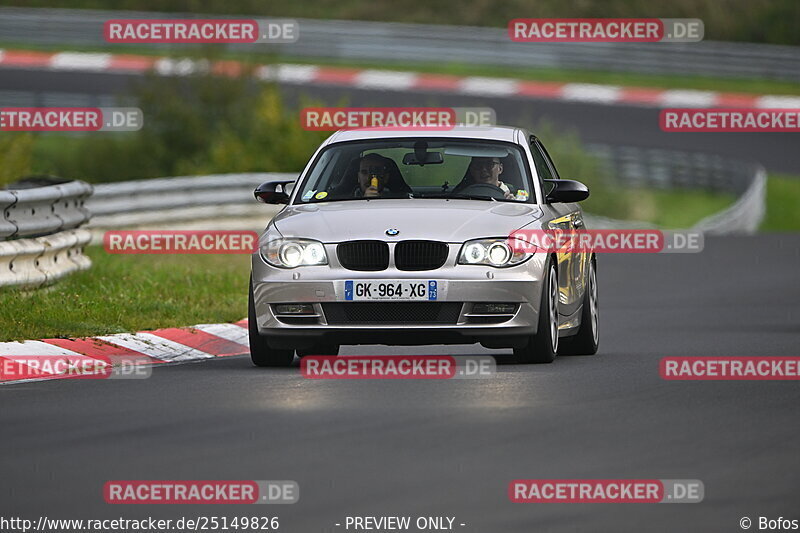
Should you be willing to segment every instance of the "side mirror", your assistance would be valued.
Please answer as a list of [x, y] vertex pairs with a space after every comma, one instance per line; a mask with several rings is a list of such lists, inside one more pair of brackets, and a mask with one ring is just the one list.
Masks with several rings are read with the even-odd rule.
[[289, 195], [295, 182], [293, 181], [275, 181], [262, 183], [254, 191], [254, 197], [260, 202], [267, 204], [288, 204], [289, 200]]
[[551, 179], [543, 181], [554, 186], [546, 196], [547, 201], [553, 203], [568, 203], [579, 202], [589, 197], [589, 191], [588, 187], [579, 181], [562, 179]]

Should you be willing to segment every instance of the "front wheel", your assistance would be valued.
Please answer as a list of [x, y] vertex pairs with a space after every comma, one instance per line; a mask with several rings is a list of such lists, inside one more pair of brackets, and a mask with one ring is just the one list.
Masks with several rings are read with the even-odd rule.
[[581, 317], [581, 322], [577, 334], [563, 339], [559, 348], [559, 355], [594, 355], [598, 351], [599, 341], [599, 318], [598, 293], [595, 260], [589, 262], [589, 270], [587, 278], [587, 288], [584, 296]]
[[537, 333], [531, 336], [526, 347], [513, 350], [516, 362], [542, 364], [551, 363], [557, 354], [559, 341], [558, 334], [558, 283], [555, 265], [549, 260], [546, 270], [547, 274], [544, 280], [539, 311], [539, 317]]
[[291, 365], [294, 357], [294, 351], [290, 349], [275, 349], [270, 347], [266, 338], [259, 333], [257, 324], [252, 285], [252, 277], [249, 285], [248, 326], [250, 350], [252, 363], [256, 366], [263, 367], [287, 367]]

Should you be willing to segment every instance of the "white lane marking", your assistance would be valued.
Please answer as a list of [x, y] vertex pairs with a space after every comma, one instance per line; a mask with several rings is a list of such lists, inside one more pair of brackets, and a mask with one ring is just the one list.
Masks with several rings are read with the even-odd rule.
[[274, 79], [274, 70], [272, 66], [268, 65], [259, 65], [253, 71], [254, 78], [266, 81], [270, 81]]
[[105, 70], [110, 66], [112, 55], [107, 53], [90, 53], [68, 52], [62, 52], [52, 56], [50, 60], [50, 68], [58, 70], [69, 70], [100, 71]]
[[457, 91], [461, 93], [467, 94], [497, 96], [507, 96], [516, 94], [518, 91], [518, 81], [514, 79], [504, 78], [476, 77], [466, 77], [460, 81]]
[[247, 328], [243, 328], [233, 324], [221, 323], [223, 324], [204, 324], [192, 326], [194, 328], [199, 330], [225, 339], [242, 345], [249, 348], [248, 332]]
[[172, 362], [214, 358], [215, 356], [164, 338], [144, 332], [133, 334], [127, 333], [96, 337], [103, 340], [163, 361]]
[[164, 76], [172, 75], [181, 76], [185, 76], [199, 72], [204, 72], [208, 70], [208, 60], [200, 60], [196, 61], [188, 58], [179, 59], [165, 58], [159, 58], [154, 65], [154, 69], [157, 74]]
[[716, 104], [718, 93], [711, 91], [687, 90], [665, 90], [662, 94], [660, 100], [660, 105], [667, 107], [712, 107]]
[[787, 108], [800, 109], [800, 97], [793, 96], [773, 95], [767, 95], [757, 98], [755, 106], [761, 108]]
[[366, 88], [390, 90], [406, 90], [412, 87], [416, 83], [417, 77], [416, 73], [410, 72], [402, 72], [378, 70], [363, 70], [355, 78], [353, 85], [360, 88]]
[[311, 65], [279, 64], [270, 69], [271, 78], [281, 82], [294, 83], [307, 83], [312, 82], [316, 79], [319, 67]]
[[622, 87], [617, 86], [596, 84], [568, 83], [563, 86], [561, 95], [562, 99], [568, 100], [601, 103], [614, 103], [620, 101]]

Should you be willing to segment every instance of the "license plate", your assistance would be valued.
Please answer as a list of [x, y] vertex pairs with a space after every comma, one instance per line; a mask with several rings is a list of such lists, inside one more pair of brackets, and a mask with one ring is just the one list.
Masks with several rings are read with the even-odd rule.
[[345, 280], [344, 299], [348, 301], [371, 300], [395, 300], [418, 301], [437, 301], [438, 293], [437, 281], [429, 280], [398, 280], [394, 281], [388, 280]]

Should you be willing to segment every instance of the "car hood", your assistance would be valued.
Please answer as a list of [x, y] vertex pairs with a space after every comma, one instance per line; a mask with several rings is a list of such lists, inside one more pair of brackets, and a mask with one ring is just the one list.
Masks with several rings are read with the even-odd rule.
[[[418, 239], [460, 242], [475, 238], [504, 236], [542, 217], [542, 210], [535, 204], [466, 200], [405, 199], [399, 200], [348, 201], [289, 206], [280, 212], [272, 222], [284, 237], [310, 238], [329, 243], [360, 239], [395, 240]], [[389, 229], [398, 229], [397, 237], [386, 237]]]

